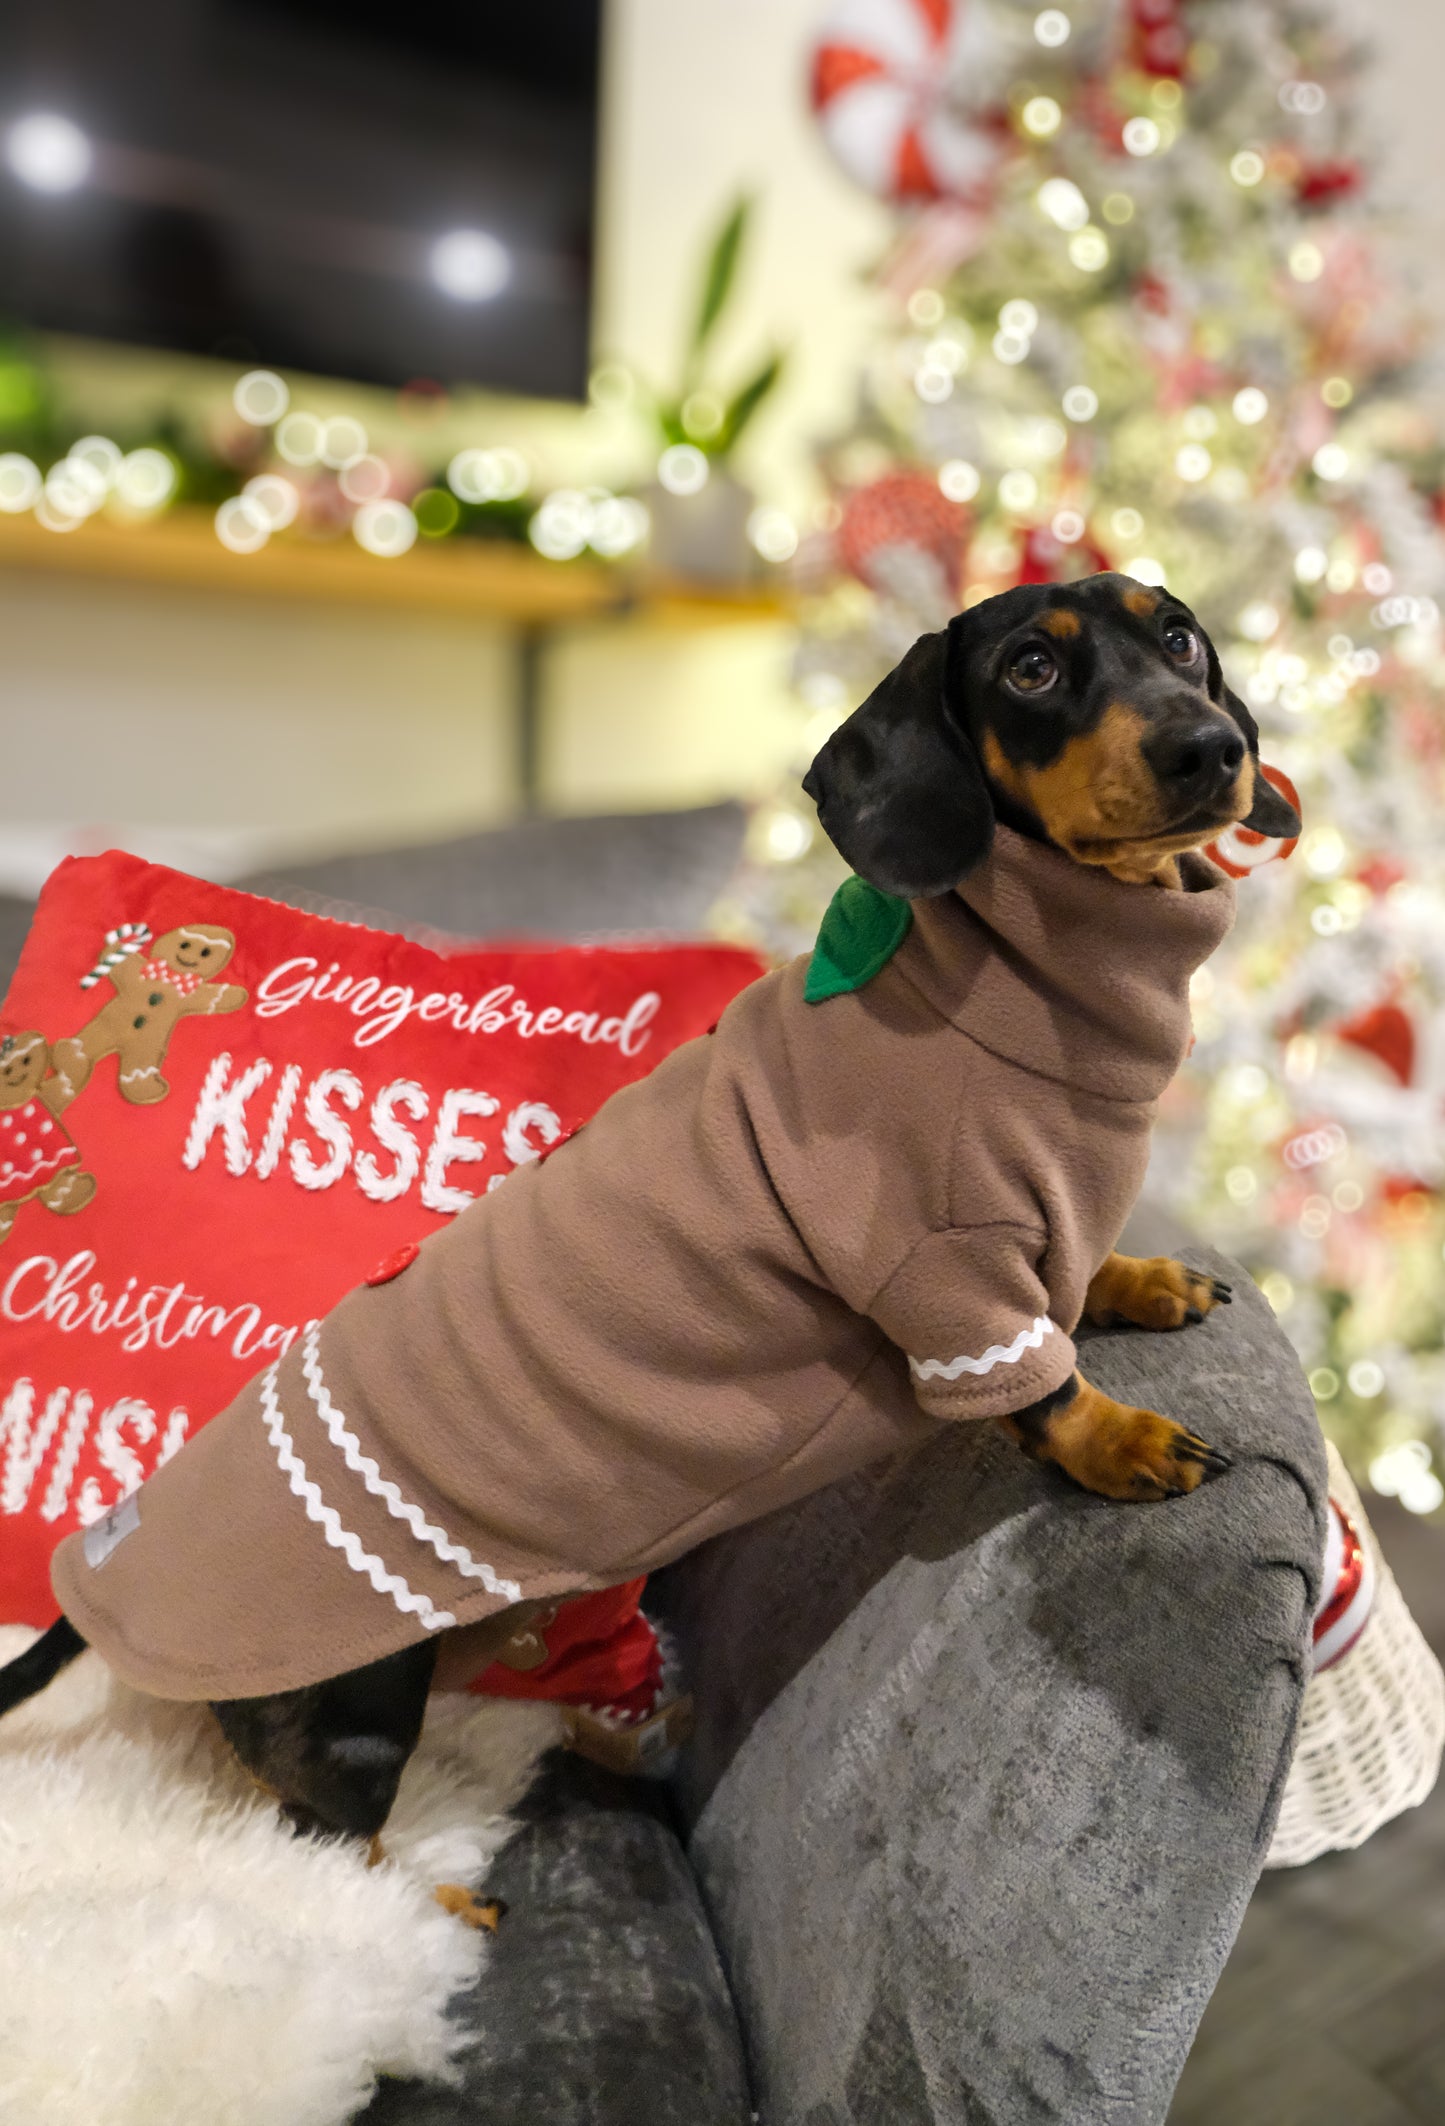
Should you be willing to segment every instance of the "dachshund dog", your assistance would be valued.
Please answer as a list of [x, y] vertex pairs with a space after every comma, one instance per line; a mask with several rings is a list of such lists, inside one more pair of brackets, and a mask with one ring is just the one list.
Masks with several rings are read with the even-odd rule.
[[[1176, 935], [1170, 906], [1179, 911], [1186, 927], [1195, 920], [1187, 905], [1211, 898], [1227, 903], [1228, 890], [1193, 853], [1232, 823], [1243, 823], [1268, 837], [1298, 833], [1299, 819], [1258, 770], [1258, 735], [1252, 717], [1225, 683], [1213, 646], [1189, 610], [1166, 592], [1108, 573], [1069, 586], [1026, 586], [974, 605], [941, 632], [923, 638], [834, 735], [812, 764], [804, 785], [827, 833], [858, 876], [853, 886], [901, 934], [913, 922], [935, 940], [953, 938], [945, 914], [930, 932], [928, 911], [952, 906], [961, 925], [974, 920], [955, 903], [944, 900], [958, 888], [966, 900], [975, 873], [981, 880], [996, 875], [983, 867], [997, 838], [1018, 866], [1044, 866], [1050, 882], [1048, 903], [1067, 927], [1077, 900], [1097, 909], [1105, 901], [1112, 927], [1107, 942], [1119, 966], [1128, 961], [1133, 939], [1155, 918], [1165, 919], [1162, 934]], [[245, 1768], [275, 1797], [297, 1829], [376, 1841], [396, 1795], [401, 1770], [416, 1743], [443, 1633], [420, 1634], [392, 1619], [388, 1636], [373, 1636], [369, 1644], [399, 1648], [324, 1680], [267, 1695], [213, 1699], [216, 1717]], [[1005, 1407], [1011, 1381], [1024, 1384], [1032, 1364], [1035, 1392], [1073, 1362], [1067, 1335], [1055, 1336], [1041, 1306], [1019, 1302], [1010, 1322], [1038, 1315], [1008, 1346], [994, 1345], [977, 1357], [908, 1359], [915, 1387], [927, 1382], [945, 1401], [943, 1415], [973, 1409], [992, 1418], [1032, 1456], [1055, 1466], [1084, 1488], [1120, 1500], [1155, 1500], [1190, 1491], [1228, 1466], [1228, 1458], [1171, 1418], [1119, 1405], [1073, 1372], [1063, 1383], [1021, 1407]], [[1180, 1330], [1229, 1300], [1229, 1287], [1167, 1258], [1139, 1261], [1112, 1252], [1092, 1269], [1109, 1242], [1102, 1237], [1096, 1246], [1074, 1245], [1076, 1269], [1067, 1319], [1131, 1323], [1158, 1330]], [[747, 1039], [738, 1045], [762, 1071], [764, 1012], [792, 1008], [788, 1064], [847, 1078], [848, 1058], [839, 1065], [828, 1042], [863, 1026], [848, 1011], [871, 1012], [870, 1041], [881, 1028], [916, 1035], [933, 1023], [906, 984], [875, 1005], [850, 1003], [821, 1033], [822, 1016], [803, 1009], [817, 1001], [793, 969], [746, 991], [729, 1015], [743, 1007]], [[673, 1058], [645, 1083], [616, 1097], [583, 1133], [605, 1153], [611, 1131], [626, 1155], [605, 1169], [612, 1194], [600, 1230], [618, 1236], [628, 1224], [627, 1201], [637, 1205], [635, 1224], [652, 1208], [650, 1192], [670, 1180], [649, 1181], [645, 1159], [638, 1174], [627, 1134], [631, 1118], [643, 1113], [654, 1133], [665, 1101], [690, 1101], [701, 1073], [726, 1039], [694, 1045], [694, 1062]], [[1007, 1060], [1018, 1067], [986, 1081], [1027, 1105], [1031, 1085], [1044, 1084], [1080, 1161], [1090, 1174], [1095, 1135], [1119, 1127], [1104, 1096], [1087, 1083], [1058, 1082], [1032, 1070], [1031, 1056]], [[836, 1205], [833, 1176], [841, 1174], [847, 1187], [860, 1170], [884, 1186], [896, 1167], [868, 1164], [849, 1151], [850, 1109], [834, 1105], [827, 1127], [812, 1129], [804, 1122], [770, 1141], [800, 1159], [822, 1156], [838, 1140], [842, 1167], [831, 1168], [826, 1186], [798, 1185], [810, 1204]], [[84, 1647], [78, 1625], [64, 1618], [0, 1675], [0, 1714], [41, 1688]], [[779, 1311], [800, 1294], [808, 1305], [837, 1309], [843, 1336], [857, 1330], [863, 1303], [846, 1298], [847, 1237], [832, 1257], [825, 1248], [808, 1257], [808, 1269], [777, 1292]], [[419, 1325], [435, 1317], [386, 1311], [401, 1302], [364, 1295], [342, 1303], [336, 1348], [343, 1357], [349, 1333], [347, 1322], [379, 1321], [387, 1351], [401, 1333], [425, 1337]], [[529, 1214], [532, 1200], [517, 1192], [555, 1188], [557, 1171], [511, 1179], [505, 1189], [424, 1244], [423, 1254], [450, 1246], [468, 1219]], [[891, 1395], [907, 1395], [898, 1345], [909, 1351], [959, 1348], [947, 1326], [904, 1345], [904, 1335], [915, 1336], [911, 1326], [891, 1328], [888, 1312], [868, 1303], [867, 1314], [882, 1332]], [[495, 1652], [528, 1613], [526, 1573], [517, 1568], [512, 1608], [472, 1611], [483, 1619], [468, 1634], [481, 1630], [489, 1643], [486, 1655], [478, 1648], [474, 1668]], [[597, 1167], [573, 1166], [581, 1178], [545, 1199], [555, 1210], [548, 1235], [568, 1230], [568, 1220], [586, 1217]], [[930, 1294], [973, 1261], [967, 1249], [975, 1232], [987, 1237], [998, 1214], [984, 1207], [970, 1230], [933, 1233], [932, 1240], [965, 1244], [962, 1251], [930, 1258], [944, 1271], [926, 1287]], [[1165, 1055], [1162, 1084], [1180, 1059], [1187, 1036], [1186, 969], [1171, 978], [1172, 1030], [1158, 1053]], [[804, 1475], [792, 1479], [792, 1496], [839, 1472], [808, 1457], [827, 1428], [811, 1421], [803, 1442], [790, 1455]], [[634, 1569], [647, 1569], [647, 1544], [635, 1549], [635, 1529], [614, 1553], [578, 1543], [597, 1584], [598, 1575], [625, 1555], [642, 1561]], [[1130, 1196], [1115, 1176], [1093, 1213], [1101, 1233], [1118, 1233]], [[719, 1479], [726, 1497], [743, 1500], [731, 1517], [736, 1521], [778, 1503], [780, 1494], [762, 1497], [757, 1483]], [[1030, 1158], [1035, 1133], [1030, 1112], [1004, 1115], [1013, 1168]], [[606, 1528], [614, 1507], [624, 1514], [660, 1464], [648, 1463], [644, 1482], [617, 1475], [614, 1501], [601, 1500], [599, 1525]], [[653, 1544], [651, 1561], [677, 1554], [697, 1540], [696, 1520], [677, 1514], [665, 1530], [673, 1545]], [[1015, 969], [1009, 975], [1048, 1041], [1059, 1027]], [[529, 1497], [547, 1499], [543, 1441], [530, 1444], [527, 1477]], [[1147, 1115], [1157, 1091], [1141, 1096], [1144, 1117], [1125, 1182], [1131, 1191], [1147, 1154]], [[206, 1447], [226, 1413], [153, 1482], [172, 1485], [185, 1470], [189, 1457]], [[904, 1040], [896, 1085], [904, 1086], [927, 1041]], [[601, 1405], [588, 1404], [588, 1470], [596, 1470]], [[250, 1411], [238, 1451], [261, 1456], [263, 1429]], [[1095, 1000], [1088, 980], [1075, 984], [1078, 1024], [1087, 1027]], [[755, 1337], [763, 1326], [756, 1301], [734, 1311], [743, 1324], [740, 1334]], [[878, 1106], [869, 1106], [857, 1127], [867, 1127], [885, 1109], [896, 1081], [885, 1072]], [[767, 1149], [753, 1133], [739, 1140], [745, 1145], [741, 1165], [756, 1165]], [[862, 1203], [862, 1223], [878, 1223], [866, 1192], [849, 1200], [855, 1210], [835, 1214], [851, 1221]], [[332, 1566], [342, 1596], [359, 1603], [379, 1601], [364, 1588], [352, 1598], [345, 1569]], [[1216, 943], [1229, 912], [1203, 918], [1210, 935], [1194, 961]], [[992, 1183], [976, 1162], [970, 1187], [973, 1197], [988, 1196]], [[686, 1339], [676, 1347], [688, 1354], [699, 1395], [707, 1388], [695, 1361], [695, 1343]], [[819, 1264], [836, 1259], [841, 1280], [825, 1293]], [[1155, 1027], [1147, 998], [1139, 1036], [1147, 1044]], [[445, 1892], [444, 1900], [467, 1916], [465, 1893]], [[1141, 899], [1100, 884], [1099, 872], [1121, 882]], [[485, 1316], [467, 1321], [483, 1341], [492, 1334]], [[274, 1369], [264, 1389], [278, 1425]], [[445, 1602], [447, 1614], [433, 1619], [449, 1626], [464, 1602]], [[978, 1380], [986, 1374], [989, 1397], [970, 1405]], [[293, 1541], [311, 1540], [293, 1508]], [[558, 1517], [565, 1517], [567, 1493], [557, 1477]], [[899, 1284], [889, 1276], [871, 1296], [880, 1299]], [[1113, 1154], [1106, 1140], [1096, 1162], [1102, 1172]], [[629, 1409], [630, 1439], [647, 1438]], [[870, 1364], [852, 1368], [853, 1385], [870, 1375]], [[348, 1306], [380, 1308], [380, 1313], [345, 1315]], [[685, 1387], [668, 1397], [668, 1409], [686, 1401]], [[654, 1373], [666, 1369], [643, 1339]], [[215, 1463], [192, 1463], [197, 1482]], [[87, 1561], [113, 1573], [103, 1552]], [[696, 1274], [697, 1250], [687, 1254], [688, 1276]], [[721, 1428], [726, 1433], [731, 1405], [722, 1406]], [[725, 1249], [732, 1225], [712, 1245]], [[775, 1210], [778, 1199], [769, 1185], [763, 1192]], [[509, 1246], [516, 1239], [514, 1226], [502, 1229]], [[709, 1112], [736, 1114], [737, 1102]], [[447, 1555], [469, 1557], [454, 1541]], [[1055, 1236], [1041, 1234], [1038, 1246], [1051, 1247]], [[882, 1434], [866, 1434], [871, 1453]], [[603, 1347], [612, 1315], [603, 1314]], [[902, 1247], [896, 1256], [906, 1266], [912, 1258]], [[505, 1401], [493, 1422], [505, 1425]], [[769, 982], [784, 986], [757, 997]], [[968, 1220], [940, 1219], [950, 1229]], [[790, 1181], [797, 1181], [797, 1163], [788, 1167]], [[465, 1277], [458, 1290], [477, 1290]], [[356, 1404], [364, 1400], [364, 1387], [356, 1388]]]
[[[1298, 834], [1299, 815], [1258, 770], [1258, 725], [1225, 681], [1214, 645], [1183, 601], [1118, 574], [1101, 573], [1068, 586], [1026, 586], [995, 596], [920, 643], [824, 747], [803, 782], [826, 832], [860, 877], [909, 901], [946, 892], [987, 854], [998, 819], [1130, 884], [1177, 887], [1179, 858], [1237, 822], [1271, 838]], [[1053, 1395], [998, 1422], [1034, 1458], [1053, 1462], [1086, 1489], [1120, 1497], [1118, 1462], [1141, 1413], [1123, 1411], [1077, 1375]], [[1089, 1285], [1084, 1314], [1090, 1322], [1170, 1329], [1197, 1322], [1231, 1296], [1227, 1284], [1163, 1257], [1143, 1261], [1111, 1252]], [[1228, 1466], [1226, 1457], [1160, 1418], [1178, 1480], [1154, 1472], [1161, 1491], [1185, 1491]]]

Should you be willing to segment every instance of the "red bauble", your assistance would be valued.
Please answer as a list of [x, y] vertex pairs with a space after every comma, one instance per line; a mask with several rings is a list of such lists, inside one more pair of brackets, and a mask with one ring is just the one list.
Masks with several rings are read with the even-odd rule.
[[950, 589], [957, 584], [967, 528], [966, 511], [943, 495], [934, 478], [918, 470], [900, 470], [886, 474], [846, 497], [837, 537], [838, 551], [845, 568], [869, 587], [877, 587], [873, 566], [877, 555], [885, 548], [911, 548], [935, 559]]
[[1033, 584], [1075, 580], [1081, 576], [1108, 570], [1110, 564], [1103, 552], [1086, 539], [1070, 543], [1063, 542], [1049, 527], [1037, 526], [1028, 530], [1023, 539], [1018, 570], [1015, 579], [1017, 584]]
[[1135, 65], [1145, 72], [1160, 78], [1180, 78], [1185, 70], [1189, 46], [1188, 34], [1182, 22], [1179, 0], [1130, 0], [1130, 55]]
[[1376, 898], [1381, 897], [1408, 875], [1406, 866], [1397, 859], [1381, 853], [1375, 853], [1356, 867], [1356, 877]]
[[1322, 160], [1301, 165], [1295, 180], [1296, 196], [1301, 204], [1307, 206], [1324, 206], [1356, 192], [1362, 183], [1362, 170], [1357, 162], [1346, 160]]
[[1400, 1085], [1407, 1087], [1413, 1082], [1416, 1056], [1416, 1036], [1412, 1023], [1398, 1002], [1385, 1001], [1359, 1013], [1334, 1028], [1339, 1039], [1376, 1057], [1391, 1073]]

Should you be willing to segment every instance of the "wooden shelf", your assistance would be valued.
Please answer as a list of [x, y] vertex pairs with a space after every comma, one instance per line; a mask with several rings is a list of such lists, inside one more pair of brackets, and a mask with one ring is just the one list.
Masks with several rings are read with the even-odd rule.
[[31, 515], [0, 515], [0, 568], [300, 601], [351, 603], [501, 620], [522, 628], [543, 629], [636, 612], [681, 626], [698, 627], [785, 617], [790, 605], [784, 591], [766, 585], [729, 587], [683, 581], [591, 562], [550, 563], [520, 544], [462, 538], [419, 542], [408, 554], [387, 561], [368, 554], [346, 534], [326, 541], [280, 533], [255, 555], [236, 555], [219, 544], [209, 510], [179, 506], [149, 522], [123, 526], [101, 515], [65, 534], [49, 533]]

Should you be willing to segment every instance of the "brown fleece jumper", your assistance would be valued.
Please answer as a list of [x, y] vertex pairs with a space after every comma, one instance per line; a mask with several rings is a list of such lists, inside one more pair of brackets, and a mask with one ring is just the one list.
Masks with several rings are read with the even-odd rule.
[[1234, 889], [1201, 858], [1182, 860], [1183, 891], [1128, 885], [1000, 828], [990, 859], [953, 894], [916, 905], [911, 929], [889, 962], [858, 991], [805, 1002], [806, 958], [760, 980], [733, 1001], [715, 1034], [676, 1051], [644, 1082], [619, 1092], [573, 1142], [467, 1209], [393, 1281], [354, 1291], [114, 1514], [57, 1550], [52, 1579], [65, 1613], [128, 1683], [176, 1699], [258, 1695], [314, 1682], [519, 1601], [603, 1586], [656, 1567], [709, 1537], [929, 1435], [937, 1420], [993, 1417], [1028, 1405], [1068, 1380], [1087, 1283], [1114, 1243], [1144, 1172], [1154, 1105], [1189, 1043], [1188, 979], [1229, 928]]

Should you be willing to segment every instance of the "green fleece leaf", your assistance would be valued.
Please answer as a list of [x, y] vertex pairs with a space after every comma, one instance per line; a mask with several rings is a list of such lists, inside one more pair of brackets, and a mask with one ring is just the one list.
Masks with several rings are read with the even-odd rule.
[[909, 902], [888, 895], [854, 875], [839, 887], [826, 911], [808, 969], [804, 992], [805, 1002], [817, 1004], [833, 996], [860, 989], [886, 965], [904, 941], [913, 921]]

